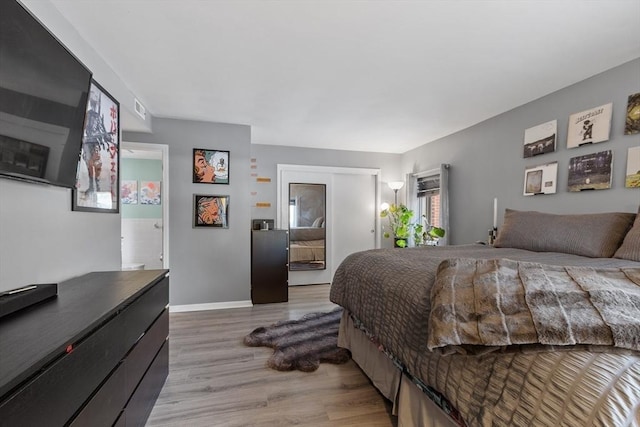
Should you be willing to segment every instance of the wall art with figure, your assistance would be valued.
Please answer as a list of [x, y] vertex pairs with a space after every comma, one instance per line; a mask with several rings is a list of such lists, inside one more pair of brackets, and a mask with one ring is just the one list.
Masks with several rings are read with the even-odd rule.
[[202, 149], [196, 147], [193, 151], [193, 183], [220, 184], [229, 184], [229, 151]]
[[611, 124], [612, 110], [612, 103], [611, 103], [573, 114], [569, 117], [567, 141], [567, 148], [575, 148], [587, 144], [597, 143], [609, 140]]
[[119, 199], [119, 148], [120, 144], [119, 103], [102, 87], [97, 82], [92, 81], [88, 98], [81, 152], [77, 170], [76, 185], [72, 197], [72, 209], [78, 211], [118, 213]]
[[229, 200], [229, 195], [200, 195], [194, 194], [194, 227], [205, 227], [228, 228]]

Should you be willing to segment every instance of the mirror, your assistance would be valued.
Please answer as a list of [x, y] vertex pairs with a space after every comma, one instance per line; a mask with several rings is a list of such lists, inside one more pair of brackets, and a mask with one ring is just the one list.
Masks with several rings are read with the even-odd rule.
[[325, 269], [326, 241], [326, 184], [289, 183], [289, 271], [318, 270]]

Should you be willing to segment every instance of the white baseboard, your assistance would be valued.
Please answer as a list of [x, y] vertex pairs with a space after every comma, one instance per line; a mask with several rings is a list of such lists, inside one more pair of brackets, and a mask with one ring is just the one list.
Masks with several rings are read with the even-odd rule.
[[215, 303], [194, 304], [180, 305], [169, 305], [169, 312], [189, 312], [194, 311], [215, 310], [237, 308], [245, 308], [254, 306], [249, 299], [248, 301], [234, 301]]

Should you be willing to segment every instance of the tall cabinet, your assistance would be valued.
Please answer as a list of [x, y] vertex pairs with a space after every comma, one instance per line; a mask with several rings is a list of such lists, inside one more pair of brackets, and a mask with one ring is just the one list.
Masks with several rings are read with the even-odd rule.
[[284, 302], [288, 301], [288, 230], [252, 230], [251, 281], [251, 296], [253, 304]]

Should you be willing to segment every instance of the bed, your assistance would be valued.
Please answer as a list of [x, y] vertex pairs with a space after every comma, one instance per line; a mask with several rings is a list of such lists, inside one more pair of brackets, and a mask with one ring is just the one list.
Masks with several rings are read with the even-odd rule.
[[514, 426], [536, 425], [553, 426], [640, 426], [640, 215], [625, 213], [562, 215], [506, 210], [504, 224], [494, 246], [472, 245], [372, 250], [350, 254], [336, 270], [329, 299], [344, 308], [339, 335], [339, 345], [346, 348], [375, 386], [393, 403], [399, 426]]

